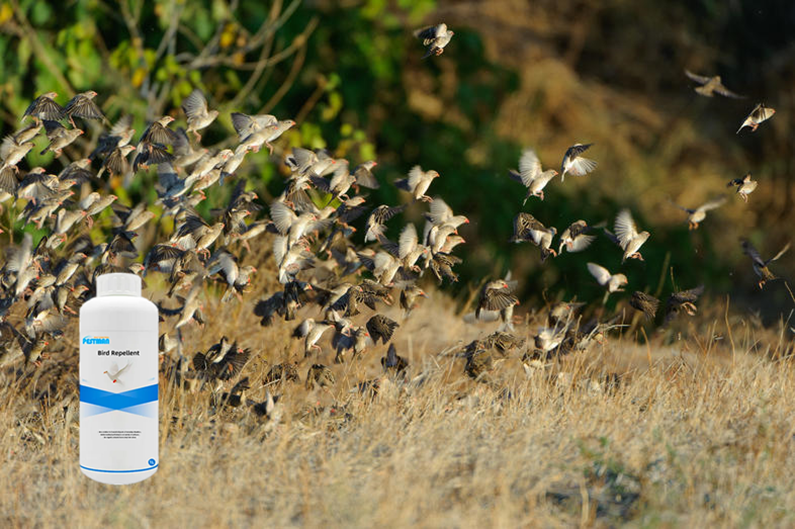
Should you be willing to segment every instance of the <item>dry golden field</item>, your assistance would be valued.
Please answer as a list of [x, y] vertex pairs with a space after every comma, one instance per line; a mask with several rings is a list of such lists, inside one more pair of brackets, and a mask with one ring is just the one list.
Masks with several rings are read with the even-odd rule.
[[[79, 472], [76, 328], [69, 328], [61, 351], [44, 360], [42, 368], [6, 367], [0, 379], [0, 444], [7, 460], [0, 470], [0, 526], [160, 527], [285, 526], [427, 527], [608, 526], [791, 526], [795, 521], [795, 425], [795, 382], [788, 325], [764, 330], [751, 315], [736, 316], [719, 300], [703, 300], [702, 314], [665, 333], [648, 329], [649, 342], [616, 335], [586, 353], [569, 355], [543, 368], [524, 370], [519, 351], [497, 361], [488, 383], [476, 382], [464, 375], [464, 362], [450, 346], [490, 333], [497, 323], [471, 326], [455, 315], [455, 304], [438, 291], [405, 322], [397, 336], [398, 352], [410, 360], [408, 381], [383, 376], [379, 360], [385, 349], [381, 344], [356, 361], [334, 366], [326, 336], [323, 355], [299, 363], [300, 383], [261, 384], [270, 363], [302, 358], [302, 343], [289, 337], [294, 321], [261, 328], [250, 306], [269, 289], [258, 279], [243, 300], [223, 304], [210, 294], [204, 304], [209, 323], [202, 329], [193, 326], [185, 342], [185, 355], [205, 349], [225, 334], [258, 352], [240, 374], [251, 382], [245, 399], [262, 403], [268, 390], [279, 397], [271, 418], [257, 416], [251, 408], [211, 404], [229, 386], [180, 389], [164, 375], [161, 379], [161, 468], [151, 480], [120, 488], [91, 482]], [[338, 381], [328, 389], [305, 390], [303, 380], [310, 363], [330, 364]], [[518, 334], [531, 336], [545, 316], [542, 310], [528, 315], [529, 325], [517, 327]], [[378, 378], [378, 393], [357, 391], [357, 383]], [[305, 308], [297, 321], [316, 309]], [[385, 312], [399, 319], [396, 307]], [[159, 280], [149, 275], [150, 288]]]

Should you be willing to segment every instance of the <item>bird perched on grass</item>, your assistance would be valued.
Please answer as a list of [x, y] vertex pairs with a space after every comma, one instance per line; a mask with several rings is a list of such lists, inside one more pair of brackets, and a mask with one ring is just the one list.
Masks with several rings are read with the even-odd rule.
[[643, 292], [637, 291], [632, 294], [629, 302], [632, 307], [643, 313], [646, 319], [653, 319], [657, 312], [660, 302], [657, 298]]
[[647, 231], [638, 232], [634, 219], [628, 209], [624, 209], [620, 211], [615, 220], [615, 235], [605, 229], [604, 233], [624, 250], [622, 263], [629, 259], [638, 259], [643, 261], [643, 258], [639, 251], [651, 234]]
[[593, 145], [592, 143], [586, 144], [580, 144], [578, 143], [568, 148], [563, 158], [561, 166], [561, 182], [563, 181], [567, 172], [576, 176], [583, 176], [591, 172], [597, 167], [597, 162], [580, 156]]
[[455, 32], [447, 28], [446, 24], [440, 22], [440, 24], [419, 29], [414, 31], [414, 36], [422, 40], [423, 44], [427, 49], [425, 54], [422, 59], [432, 56], [438, 56], [442, 54], [445, 48], [450, 42]]
[[785, 254], [790, 248], [791, 243], [787, 243], [774, 257], [766, 260], [762, 259], [758, 251], [751, 242], [747, 240], [742, 240], [742, 246], [744, 253], [750, 257], [752, 261], [754, 271], [761, 280], [757, 283], [761, 290], [767, 282], [778, 278], [774, 273], [769, 270], [768, 265], [772, 262], [777, 260]]
[[690, 316], [694, 316], [697, 311], [695, 303], [704, 291], [704, 286], [702, 285], [695, 288], [683, 291], [674, 292], [667, 298], [665, 313], [665, 323], [669, 322], [675, 318], [679, 313], [683, 311]]
[[628, 284], [628, 278], [623, 274], [612, 274], [605, 268], [593, 262], [589, 262], [587, 265], [588, 270], [601, 286], [606, 287], [607, 291], [604, 298], [603, 303], [606, 301], [610, 293], [623, 291], [622, 287]]
[[678, 208], [688, 213], [687, 222], [688, 220], [689, 230], [694, 230], [698, 228], [700, 223], [705, 220], [707, 211], [710, 211], [719, 207], [724, 204], [727, 200], [725, 196], [721, 196], [706, 203], [694, 209], [686, 208], [674, 203]]
[[409, 172], [407, 178], [402, 179], [395, 181], [395, 186], [412, 194], [415, 201], [420, 200], [428, 202], [434, 201], [431, 197], [425, 195], [432, 181], [440, 176], [438, 172], [434, 170], [423, 171], [419, 165], [415, 165]]
[[775, 109], [766, 106], [762, 103], [759, 103], [744, 120], [737, 132], [737, 135], [744, 127], [750, 127], [752, 131], [756, 131], [759, 125], [763, 122], [771, 118], [775, 113]]
[[747, 204], [748, 200], [748, 196], [757, 188], [758, 182], [752, 179], [751, 173], [749, 171], [743, 178], [733, 179], [727, 185], [727, 187], [737, 187], [736, 192]]
[[196, 137], [197, 141], [201, 141], [201, 136], [198, 131], [208, 127], [217, 117], [220, 111], [216, 110], [208, 110], [208, 104], [204, 95], [200, 89], [196, 88], [182, 101], [182, 109], [186, 116], [188, 128], [186, 132], [193, 132]]
[[684, 71], [687, 77], [700, 85], [694, 88], [695, 92], [706, 97], [713, 97], [715, 93], [731, 98], [740, 99], [745, 97], [729, 90], [722, 83], [721, 76], [703, 76], [695, 74], [686, 69]]
[[541, 162], [533, 149], [525, 149], [522, 153], [519, 162], [519, 170], [510, 170], [509, 174], [512, 179], [521, 183], [527, 188], [527, 193], [522, 204], [525, 205], [529, 197], [535, 196], [544, 201], [544, 195], [543, 188], [559, 173], [553, 169], [545, 171], [542, 170]]

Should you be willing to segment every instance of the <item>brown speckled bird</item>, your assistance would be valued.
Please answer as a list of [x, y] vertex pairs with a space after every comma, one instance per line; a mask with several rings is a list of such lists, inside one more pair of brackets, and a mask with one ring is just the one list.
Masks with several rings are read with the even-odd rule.
[[666, 301], [666, 308], [665, 323], [669, 322], [675, 318], [679, 313], [683, 311], [690, 316], [694, 316], [698, 310], [695, 304], [699, 297], [704, 291], [704, 286], [702, 285], [695, 288], [683, 291], [673, 292]]
[[378, 344], [379, 339], [385, 344], [390, 341], [395, 330], [399, 325], [397, 322], [385, 316], [378, 314], [376, 314], [369, 319], [366, 324], [366, 327], [374, 343]]
[[482, 288], [475, 313], [475, 317], [478, 318], [483, 310], [494, 311], [500, 311], [502, 320], [504, 324], [508, 325], [512, 318], [513, 308], [520, 303], [518, 299], [513, 293], [510, 285], [504, 280], [501, 279], [488, 282]]
[[59, 121], [64, 118], [64, 109], [57, 103], [53, 100], [59, 95], [55, 92], [48, 92], [37, 97], [28, 107], [24, 113], [22, 119], [28, 116], [32, 117], [37, 120]]
[[629, 302], [632, 307], [643, 313], [646, 319], [653, 319], [657, 312], [660, 302], [657, 298], [643, 292], [637, 291], [632, 294]]
[[73, 118], [78, 117], [84, 119], [105, 120], [104, 115], [96, 104], [93, 99], [98, 94], [94, 91], [87, 91], [76, 95], [70, 100], [64, 108], [65, 114], [69, 116], [69, 119], [74, 126]]

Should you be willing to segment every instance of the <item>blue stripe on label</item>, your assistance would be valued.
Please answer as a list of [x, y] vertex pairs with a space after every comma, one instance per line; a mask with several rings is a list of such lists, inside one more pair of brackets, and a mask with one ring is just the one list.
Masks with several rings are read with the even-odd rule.
[[80, 402], [96, 405], [106, 408], [110, 411], [116, 410], [123, 411], [129, 408], [143, 404], [158, 401], [158, 383], [152, 385], [119, 393], [115, 393], [80, 384]]
[[159, 464], [152, 467], [140, 469], [132, 470], [104, 470], [91, 468], [80, 465], [80, 468], [90, 471], [108, 473], [133, 473], [146, 471], [151, 470], [158, 468]]

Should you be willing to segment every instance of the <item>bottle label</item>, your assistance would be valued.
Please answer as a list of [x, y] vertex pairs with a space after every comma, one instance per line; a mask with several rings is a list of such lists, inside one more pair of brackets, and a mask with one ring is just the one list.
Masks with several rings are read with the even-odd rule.
[[141, 472], [156, 469], [158, 464], [158, 354], [156, 334], [139, 331], [120, 331], [83, 333], [81, 328], [80, 345], [80, 464], [83, 469], [97, 472], [120, 473]]

